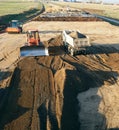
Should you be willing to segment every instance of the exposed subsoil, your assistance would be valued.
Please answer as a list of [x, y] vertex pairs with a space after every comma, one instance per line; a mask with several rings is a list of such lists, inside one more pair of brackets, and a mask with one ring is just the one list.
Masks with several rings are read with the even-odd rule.
[[57, 16], [53, 17], [39, 17], [41, 16], [38, 17], [33, 19], [33, 21], [103, 21], [101, 19], [94, 17], [55, 17]]
[[[118, 86], [111, 87], [110, 91], [114, 91], [114, 87], [118, 89], [119, 62], [118, 53], [119, 51], [115, 48], [104, 47], [98, 46], [88, 48], [88, 55], [77, 55], [75, 58], [66, 53], [63, 48], [61, 35], [53, 38], [43, 43], [49, 47], [50, 56], [43, 57], [32, 57], [22, 58], [17, 65], [14, 71], [9, 87], [6, 89], [7, 93], [7, 99], [2, 106], [0, 110], [0, 129], [3, 130], [60, 130], [58, 129], [65, 130], [103, 130], [115, 127], [113, 120], [110, 125], [110, 115], [112, 115], [111, 111], [105, 109], [104, 105], [100, 106], [101, 101], [101, 95], [106, 94], [102, 90], [104, 89], [109, 91], [110, 86], [116, 85]], [[90, 90], [93, 89], [95, 93], [92, 93], [91, 97], [87, 97], [88, 94], [81, 93], [87, 90]], [[88, 101], [97, 102], [94, 111], [89, 103]], [[107, 102], [113, 103], [113, 100], [107, 98]], [[89, 104], [90, 108], [88, 111], [85, 111]], [[93, 116], [89, 116], [91, 112], [94, 116], [94, 119], [91, 119]], [[80, 98], [84, 96], [87, 98], [83, 98], [80, 102]], [[100, 93], [98, 96], [97, 94], [100, 87]], [[114, 95], [116, 100], [118, 97], [118, 95]], [[114, 109], [111, 105], [108, 109]], [[118, 123], [117, 116], [116, 115], [115, 119]], [[86, 101], [88, 105], [83, 105]], [[106, 102], [105, 98], [102, 103]], [[89, 111], [89, 114], [85, 113]], [[102, 86], [106, 86], [106, 88]]]

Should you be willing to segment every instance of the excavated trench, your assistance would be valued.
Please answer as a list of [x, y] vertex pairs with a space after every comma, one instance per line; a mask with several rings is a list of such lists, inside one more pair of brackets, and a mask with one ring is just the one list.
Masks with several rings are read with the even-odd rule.
[[[1, 118], [0, 119], [0, 129], [3, 130], [60, 130], [58, 129], [65, 130], [87, 130], [85, 129], [80, 129], [83, 121], [79, 120], [79, 116], [78, 115], [81, 109], [77, 97], [79, 93], [87, 90], [90, 88], [98, 88], [105, 84], [116, 84], [116, 79], [115, 75], [118, 76], [119, 69], [118, 68], [118, 54], [116, 53], [112, 54], [108, 54], [108, 55], [104, 53], [99, 55], [93, 54], [93, 49], [89, 55], [80, 55], [73, 57], [65, 53], [62, 47], [62, 40], [60, 35], [58, 37], [50, 39], [49, 41], [45, 42], [49, 47], [50, 52], [50, 56], [44, 57], [45, 56], [39, 57], [29, 57], [21, 59], [18, 64], [13, 74], [9, 87], [7, 88], [8, 94], [4, 104], [5, 104], [0, 111]], [[106, 124], [104, 124], [104, 120], [101, 120], [103, 125], [98, 124], [99, 130], [106, 129]], [[118, 71], [113, 71], [113, 63], [115, 68]], [[101, 61], [105, 58], [105, 62]], [[88, 124], [84, 125], [88, 128]]]
[[68, 17], [56, 17], [58, 16], [52, 17], [39, 17], [41, 16], [35, 18], [31, 21], [103, 21], [101, 19], [94, 17], [74, 17], [68, 16], [70, 17], [66, 16]]

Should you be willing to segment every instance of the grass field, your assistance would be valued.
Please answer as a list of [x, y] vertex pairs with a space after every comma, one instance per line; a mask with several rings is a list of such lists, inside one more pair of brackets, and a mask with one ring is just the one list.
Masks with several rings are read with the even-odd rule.
[[24, 0], [3, 0], [5, 1], [1, 0], [0, 1], [0, 21], [1, 23], [5, 23], [5, 24], [9, 21], [13, 19], [17, 19], [21, 21], [23, 21], [30, 17], [34, 14], [41, 10], [42, 4], [39, 2], [30, 1]]
[[119, 5], [110, 5], [96, 4], [85, 3], [81, 3], [67, 2], [57, 2], [55, 3], [62, 5], [60, 6], [64, 6], [64, 7], [68, 5], [68, 6], [73, 7], [80, 9], [86, 10], [92, 12], [93, 13], [97, 13], [105, 16], [114, 18], [119, 19]]

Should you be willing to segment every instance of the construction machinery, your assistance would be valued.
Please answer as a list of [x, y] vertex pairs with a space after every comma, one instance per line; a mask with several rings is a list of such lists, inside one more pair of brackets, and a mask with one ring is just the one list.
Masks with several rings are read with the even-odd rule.
[[86, 50], [87, 52], [86, 48], [90, 46], [91, 46], [90, 43], [89, 37], [83, 34], [78, 31], [76, 31], [64, 30], [62, 34], [63, 40], [63, 44], [65, 48], [65, 50], [71, 54], [73, 56], [79, 53], [86, 54], [87, 53]]
[[6, 32], [9, 33], [21, 33], [22, 31], [22, 24], [17, 20], [13, 20], [8, 24], [10, 25], [6, 28]]
[[48, 48], [46, 48], [40, 40], [40, 38], [38, 30], [29, 30], [26, 32], [27, 36], [27, 42], [24, 46], [20, 48], [20, 55], [23, 56], [48, 56], [49, 55]]

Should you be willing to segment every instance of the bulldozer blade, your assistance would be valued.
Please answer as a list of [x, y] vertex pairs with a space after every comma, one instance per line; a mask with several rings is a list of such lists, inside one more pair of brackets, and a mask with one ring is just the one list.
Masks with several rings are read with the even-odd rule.
[[48, 48], [43, 47], [39, 46], [24, 46], [20, 48], [20, 55], [24, 57], [31, 56], [48, 56], [49, 55]]

